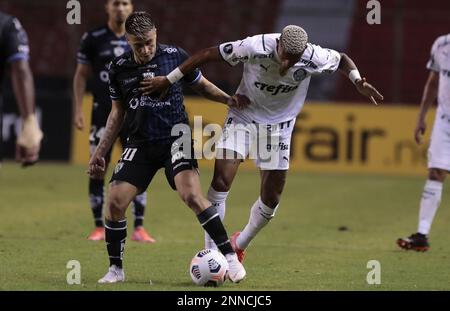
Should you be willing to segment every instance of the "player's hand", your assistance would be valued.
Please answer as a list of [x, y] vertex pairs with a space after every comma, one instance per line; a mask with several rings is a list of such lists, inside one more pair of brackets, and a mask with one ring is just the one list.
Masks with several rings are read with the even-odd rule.
[[33, 165], [39, 160], [39, 157], [40, 145], [34, 147], [28, 148], [22, 146], [17, 143], [16, 146], [16, 150], [15, 157], [16, 161], [22, 164], [22, 167], [25, 167]]
[[106, 167], [106, 163], [105, 158], [94, 153], [89, 162], [87, 174], [92, 177], [93, 177], [104, 172]]
[[378, 91], [378, 90], [366, 81], [366, 78], [362, 78], [361, 80], [356, 81], [355, 85], [356, 85], [357, 90], [363, 95], [367, 97], [376, 105], [378, 105], [377, 100], [380, 101], [384, 99], [384, 98]]
[[238, 109], [243, 109], [250, 105], [251, 101], [250, 100], [247, 96], [239, 94], [235, 94], [228, 99], [227, 104], [230, 107], [234, 107]]
[[75, 113], [74, 120], [74, 124], [77, 129], [81, 131], [84, 129], [84, 117], [82, 111], [76, 111]]
[[161, 98], [163, 98], [171, 85], [169, 80], [164, 76], [156, 76], [158, 77], [150, 78], [146, 78], [140, 83], [141, 87], [139, 89], [143, 94], [144, 95], [149, 95], [153, 93], [160, 92], [161, 94]]
[[414, 131], [414, 137], [417, 144], [421, 144], [422, 142], [422, 137], [425, 133], [426, 129], [426, 122], [422, 118], [418, 118], [420, 119], [417, 122], [416, 127]]
[[34, 164], [38, 161], [39, 157], [39, 153], [43, 134], [39, 126], [36, 116], [33, 114], [27, 116], [23, 121], [22, 131], [17, 138], [16, 145], [16, 152], [15, 156], [16, 160], [21, 163], [23, 167], [29, 166]]

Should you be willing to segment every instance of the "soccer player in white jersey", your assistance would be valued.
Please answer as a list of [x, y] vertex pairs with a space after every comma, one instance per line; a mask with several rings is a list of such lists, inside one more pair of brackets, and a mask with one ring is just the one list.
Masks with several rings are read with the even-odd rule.
[[436, 39], [431, 50], [431, 56], [427, 66], [430, 71], [423, 93], [420, 109], [416, 126], [414, 132], [415, 140], [419, 145], [422, 141], [421, 136], [425, 134], [426, 128], [425, 117], [429, 109], [437, 98], [438, 106], [431, 136], [430, 145], [428, 151], [428, 179], [425, 184], [420, 203], [419, 222], [418, 231], [407, 238], [401, 238], [397, 240], [397, 244], [402, 248], [407, 250], [426, 251], [429, 249], [428, 237], [433, 219], [441, 201], [443, 183], [447, 174], [450, 169], [450, 141], [448, 137], [450, 130], [450, 33]]
[[[258, 150], [255, 163], [260, 170], [261, 182], [260, 195], [252, 206], [248, 223], [242, 232], [236, 232], [232, 237], [232, 244], [241, 261], [244, 257], [244, 251], [255, 236], [274, 216], [278, 208], [282, 191], [284, 187], [289, 163], [291, 137], [296, 118], [304, 103], [311, 76], [315, 74], [330, 73], [338, 70], [350, 78], [360, 93], [368, 97], [376, 104], [376, 100], [383, 100], [382, 95], [360, 75], [354, 63], [347, 55], [309, 43], [307, 33], [299, 26], [291, 25], [284, 28], [282, 33], [256, 35], [242, 40], [224, 43], [218, 46], [205, 49], [196, 53], [166, 77], [157, 77], [145, 82], [143, 89], [149, 93], [160, 91], [165, 89], [199, 66], [207, 62], [223, 60], [232, 66], [244, 63], [243, 76], [236, 94], [246, 95], [252, 103], [242, 110], [229, 109], [224, 132], [216, 147], [217, 152], [214, 175], [207, 197], [219, 210], [221, 217], [225, 215], [225, 202], [240, 163], [249, 154], [252, 142], [266, 138], [270, 141], [267, 145], [267, 151], [272, 151], [270, 161], [263, 161]], [[257, 130], [256, 134], [250, 130], [252, 124], [263, 125], [266, 131]], [[207, 235], [205, 241], [206, 248], [216, 248]]]

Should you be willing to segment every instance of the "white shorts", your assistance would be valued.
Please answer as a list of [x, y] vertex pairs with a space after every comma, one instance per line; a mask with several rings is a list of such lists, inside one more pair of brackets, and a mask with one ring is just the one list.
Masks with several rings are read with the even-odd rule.
[[[229, 111], [225, 124], [222, 135], [216, 145], [216, 149], [224, 149], [236, 152], [243, 158], [253, 159], [257, 167], [263, 170], [288, 170], [289, 166], [291, 139], [292, 134], [295, 124], [295, 119], [275, 124], [258, 124], [240, 117]], [[223, 153], [217, 153], [218, 159]]]
[[436, 116], [430, 140], [430, 145], [428, 151], [428, 168], [437, 168], [445, 170], [450, 171], [450, 116], [443, 113], [438, 110]]

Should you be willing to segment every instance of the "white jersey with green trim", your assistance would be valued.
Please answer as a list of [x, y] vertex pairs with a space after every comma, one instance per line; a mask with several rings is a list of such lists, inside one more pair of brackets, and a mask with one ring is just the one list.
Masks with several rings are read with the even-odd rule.
[[243, 75], [238, 89], [235, 94], [244, 94], [252, 101], [251, 105], [242, 110], [231, 109], [249, 121], [266, 124], [273, 124], [291, 120], [297, 117], [303, 107], [312, 74], [331, 73], [337, 70], [340, 62], [340, 53], [309, 43], [299, 62], [289, 69], [285, 76], [279, 74], [280, 64], [277, 49], [280, 33], [258, 35], [232, 42], [227, 42], [219, 45], [219, 51], [224, 60], [232, 66], [242, 63], [244, 64]]

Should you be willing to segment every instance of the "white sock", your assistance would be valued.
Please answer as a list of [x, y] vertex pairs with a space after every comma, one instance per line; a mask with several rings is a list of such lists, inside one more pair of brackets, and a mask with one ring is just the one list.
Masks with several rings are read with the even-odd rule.
[[[219, 192], [215, 191], [211, 186], [208, 191], [207, 198], [212, 204], [212, 205], [216, 207], [219, 214], [221, 220], [223, 221], [224, 217], [225, 217], [226, 203], [226, 199], [228, 195], [229, 192]], [[205, 232], [205, 248], [208, 249], [213, 249], [217, 250], [217, 246], [216, 245], [209, 235], [209, 234]]]
[[430, 230], [433, 219], [438, 208], [441, 200], [443, 184], [437, 181], [427, 180], [425, 185], [420, 204], [419, 223], [418, 232], [425, 235], [428, 235]]
[[275, 215], [278, 205], [273, 209], [263, 203], [259, 197], [257, 201], [252, 205], [249, 221], [245, 228], [238, 237], [236, 241], [238, 248], [242, 249], [246, 249], [252, 240], [256, 235]]

